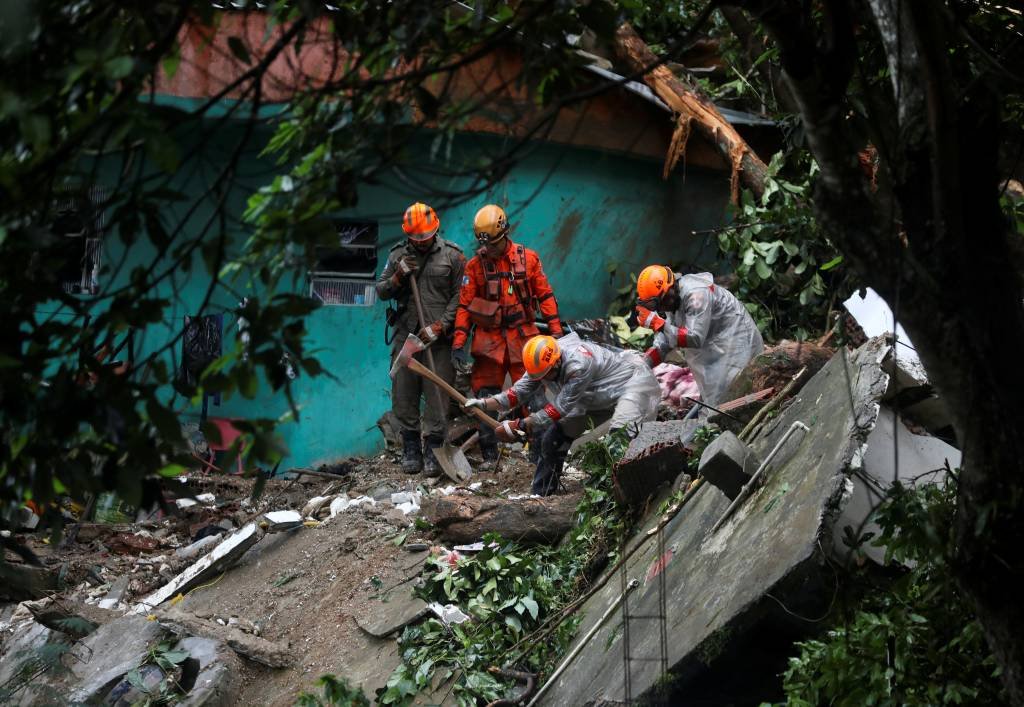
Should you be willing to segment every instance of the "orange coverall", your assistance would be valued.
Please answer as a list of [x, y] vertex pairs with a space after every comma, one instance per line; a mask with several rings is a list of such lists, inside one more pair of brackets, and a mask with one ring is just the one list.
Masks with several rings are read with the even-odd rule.
[[[525, 373], [521, 357], [522, 349], [529, 338], [540, 333], [533, 321], [538, 307], [553, 336], [561, 336], [563, 332], [554, 295], [536, 252], [507, 240], [507, 246], [501, 257], [494, 261], [486, 257], [481, 250], [466, 263], [455, 319], [453, 349], [463, 348], [470, 334], [472, 323], [469, 308], [476, 297], [494, 301], [488, 294], [488, 281], [498, 282], [497, 294], [503, 325], [494, 328], [475, 325], [471, 350], [474, 361], [471, 373], [471, 386], [475, 392], [485, 388], [503, 389], [506, 373], [515, 381]], [[516, 323], [509, 323], [509, 319], [515, 319], [520, 303], [525, 313]]]

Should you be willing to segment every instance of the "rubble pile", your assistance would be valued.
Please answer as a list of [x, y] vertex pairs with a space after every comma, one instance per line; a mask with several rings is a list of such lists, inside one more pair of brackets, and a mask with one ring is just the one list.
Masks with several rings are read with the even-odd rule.
[[[61, 694], [83, 701], [128, 704], [148, 696], [174, 693], [181, 704], [290, 704], [324, 672], [345, 674], [371, 692], [399, 661], [393, 640], [384, 641], [359, 627], [393, 624], [392, 610], [412, 601], [409, 581], [417, 575], [431, 547], [438, 551], [429, 524], [418, 530], [414, 523], [427, 499], [496, 497], [519, 496], [529, 488], [532, 471], [521, 449], [508, 454], [496, 472], [482, 475], [466, 487], [447, 486], [425, 477], [403, 475], [389, 453], [369, 460], [348, 460], [335, 480], [300, 474], [269, 480], [259, 500], [251, 500], [253, 478], [196, 472], [165, 482], [166, 513], [141, 514], [139, 523], [72, 522], [61, 546], [27, 529], [10, 537], [30, 549], [43, 564], [33, 568], [12, 554], [0, 566], [43, 573], [51, 581], [34, 597], [8, 596], [12, 603], [0, 604], [0, 695], [4, 704], [42, 704]], [[369, 617], [383, 611], [387, 618], [375, 623]]]

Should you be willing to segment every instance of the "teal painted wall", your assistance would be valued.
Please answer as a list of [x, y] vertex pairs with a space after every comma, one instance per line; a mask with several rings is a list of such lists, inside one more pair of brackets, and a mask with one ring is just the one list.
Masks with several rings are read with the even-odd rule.
[[[690, 233], [724, 223], [729, 176], [692, 169], [663, 182], [660, 162], [538, 142], [493, 190], [461, 203], [450, 203], [442, 194], [456, 192], [470, 185], [466, 179], [438, 177], [435, 169], [391, 175], [381, 183], [360, 189], [359, 207], [344, 215], [380, 221], [379, 268], [383, 266], [389, 246], [401, 238], [400, 218], [408, 203], [424, 199], [438, 208], [443, 235], [471, 253], [473, 214], [483, 203], [496, 202], [506, 207], [514, 228], [513, 239], [539, 251], [564, 318], [602, 316], [616, 289], [629, 281], [629, 274], [652, 262], [713, 261], [717, 248]], [[324, 306], [309, 317], [310, 344], [329, 375], [312, 379], [301, 374], [294, 382], [294, 396], [300, 407], [299, 421], [280, 427], [290, 453], [281, 468], [313, 465], [347, 456], [368, 454], [380, 449], [383, 441], [374, 423], [389, 407], [389, 354], [383, 340], [384, 303], [370, 307]], [[185, 314], [196, 313], [210, 285], [198, 253], [183, 267], [172, 270], [158, 289], [174, 301], [164, 321], [140, 333], [136, 345], [138, 358], [167, 346], [180, 331]], [[220, 129], [209, 144], [182, 138], [182, 154], [197, 156], [184, 163], [173, 183], [194, 200], [212, 183], [242, 137], [241, 127], [233, 125]], [[225, 197], [229, 212], [240, 217], [249, 193], [271, 180], [275, 167], [254, 149], [243, 151], [233, 190]], [[287, 411], [285, 398], [262, 389], [254, 401], [236, 396], [210, 408], [210, 416], [245, 417], [278, 417]], [[151, 262], [156, 254], [144, 238], [126, 250], [112, 237], [106, 245], [105, 264], [116, 268], [102, 284], [114, 286], [125, 281], [133, 267]], [[450, 148], [455, 159], [499, 152], [506, 146], [500, 138], [462, 134]], [[230, 313], [243, 293], [219, 287], [212, 294], [207, 312], [225, 312], [225, 342], [236, 336], [236, 323]], [[186, 220], [185, 234], [199, 234], [214, 214], [212, 195]], [[236, 220], [229, 252], [238, 251], [247, 235], [245, 225]], [[114, 187], [117, 173], [112, 164], [99, 171], [98, 182]], [[198, 410], [179, 398], [174, 402], [185, 418], [198, 418]], [[292, 287], [297, 293], [306, 291], [305, 273], [296, 272]], [[185, 206], [169, 210], [167, 224], [176, 224], [185, 214]], [[610, 277], [607, 264], [617, 263], [617, 275]], [[252, 145], [263, 145], [266, 134], [255, 136]], [[177, 363], [181, 343], [170, 348]], [[424, 138], [423, 153], [429, 155], [429, 142]]]

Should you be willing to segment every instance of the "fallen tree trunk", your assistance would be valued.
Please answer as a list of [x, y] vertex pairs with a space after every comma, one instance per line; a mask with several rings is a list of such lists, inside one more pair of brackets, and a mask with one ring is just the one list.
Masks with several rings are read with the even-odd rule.
[[685, 153], [686, 143], [692, 128], [711, 143], [732, 167], [731, 190], [733, 202], [737, 201], [740, 184], [749, 189], [758, 200], [764, 192], [767, 167], [713, 104], [697, 87], [689, 85], [663, 65], [629, 23], [623, 23], [615, 33], [614, 43], [617, 56], [635, 71], [643, 71], [649, 67], [657, 65], [643, 76], [644, 81], [670, 109], [679, 114], [678, 123], [666, 160], [663, 176], [667, 178], [673, 167]]
[[470, 543], [482, 540], [484, 533], [496, 533], [509, 540], [540, 543], [555, 543], [574, 526], [573, 514], [580, 499], [580, 494], [539, 498], [526, 498], [514, 500], [476, 496], [447, 496], [426, 502], [423, 507], [424, 517], [440, 529], [441, 540], [453, 543]]

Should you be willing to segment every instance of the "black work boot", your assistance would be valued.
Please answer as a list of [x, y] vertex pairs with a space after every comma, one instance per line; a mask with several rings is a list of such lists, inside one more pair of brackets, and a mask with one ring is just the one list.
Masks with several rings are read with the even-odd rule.
[[559, 425], [554, 424], [545, 431], [542, 437], [540, 458], [537, 464], [532, 485], [532, 493], [542, 496], [547, 496], [555, 493], [558, 489], [562, 470], [572, 439], [563, 433]]
[[403, 452], [401, 465], [404, 472], [410, 474], [416, 474], [420, 472], [423, 464], [420, 435], [419, 431], [404, 431], [401, 433], [403, 444]]
[[440, 475], [442, 470], [434, 454], [434, 450], [443, 444], [444, 438], [439, 435], [429, 435], [425, 437], [424, 469], [425, 474], [429, 477], [436, 477]]
[[478, 443], [482, 459], [482, 463], [478, 466], [478, 471], [485, 472], [493, 471], [496, 467], [499, 454], [498, 451], [497, 441], [492, 430], [488, 430], [489, 436], [488, 439], [482, 431]]

